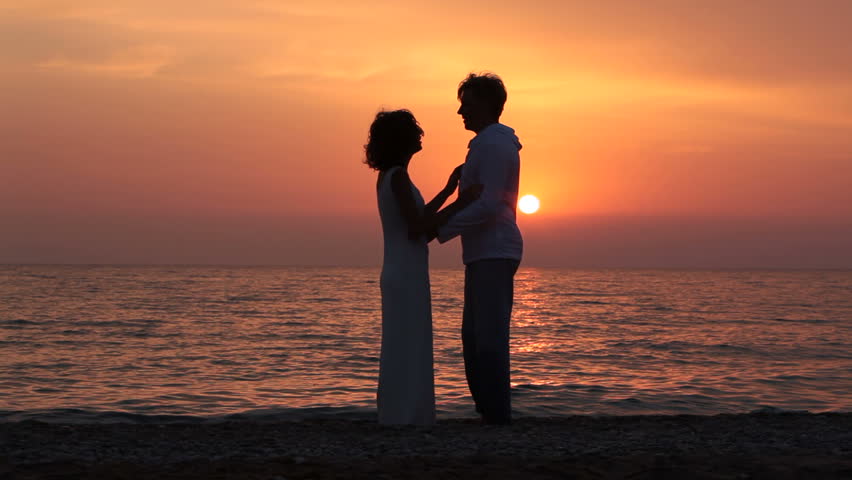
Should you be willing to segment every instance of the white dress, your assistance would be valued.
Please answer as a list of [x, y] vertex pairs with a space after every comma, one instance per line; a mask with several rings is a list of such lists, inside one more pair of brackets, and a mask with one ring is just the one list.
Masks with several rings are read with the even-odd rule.
[[[409, 239], [407, 225], [391, 187], [391, 177], [399, 167], [393, 167], [383, 174], [377, 189], [378, 205], [384, 237], [384, 257], [380, 283], [382, 298], [382, 335], [377, 400], [379, 422], [383, 424], [405, 424], [428, 425], [436, 422], [433, 368], [431, 297], [428, 267], [428, 247], [424, 236], [415, 241]], [[412, 183], [411, 188], [418, 207], [422, 212], [424, 201], [419, 191]]]

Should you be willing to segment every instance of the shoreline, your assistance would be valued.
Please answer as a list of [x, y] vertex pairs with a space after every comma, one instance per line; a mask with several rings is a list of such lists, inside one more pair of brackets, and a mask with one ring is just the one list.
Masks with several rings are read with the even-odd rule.
[[255, 422], [246, 420], [211, 423], [123, 424], [68, 424], [31, 421], [0, 423], [0, 478], [42, 478], [66, 475], [79, 478], [326, 478], [566, 478], [852, 478], [852, 413], [788, 413], [723, 414], [712, 416], [677, 415], [520, 417], [509, 427], [482, 427], [474, 419], [447, 419], [431, 427], [381, 426], [366, 420], [314, 419]]

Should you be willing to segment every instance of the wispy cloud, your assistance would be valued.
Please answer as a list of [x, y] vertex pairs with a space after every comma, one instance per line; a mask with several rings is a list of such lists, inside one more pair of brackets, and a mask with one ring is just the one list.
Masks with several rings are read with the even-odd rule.
[[146, 45], [131, 48], [121, 52], [111, 52], [110, 58], [105, 58], [100, 61], [90, 61], [57, 57], [38, 63], [37, 68], [55, 71], [59, 70], [78, 71], [90, 73], [139, 77], [151, 77], [174, 60], [174, 50], [168, 46]]

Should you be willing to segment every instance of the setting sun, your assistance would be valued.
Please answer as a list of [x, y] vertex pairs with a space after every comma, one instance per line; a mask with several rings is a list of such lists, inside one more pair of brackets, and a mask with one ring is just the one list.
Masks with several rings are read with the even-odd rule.
[[539, 209], [540, 205], [539, 199], [533, 195], [525, 195], [519, 199], [518, 207], [522, 213], [529, 214], [535, 213]]

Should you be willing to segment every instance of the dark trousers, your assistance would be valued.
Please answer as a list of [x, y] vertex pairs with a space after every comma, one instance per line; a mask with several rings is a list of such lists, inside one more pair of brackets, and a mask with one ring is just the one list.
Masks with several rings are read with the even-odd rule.
[[465, 267], [464, 305], [462, 331], [462, 338], [466, 377], [476, 408], [486, 423], [509, 423], [511, 419], [509, 336], [510, 317], [513, 304], [513, 280], [519, 265], [519, 261], [507, 259], [488, 259], [473, 262]]

